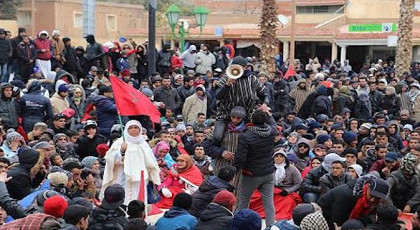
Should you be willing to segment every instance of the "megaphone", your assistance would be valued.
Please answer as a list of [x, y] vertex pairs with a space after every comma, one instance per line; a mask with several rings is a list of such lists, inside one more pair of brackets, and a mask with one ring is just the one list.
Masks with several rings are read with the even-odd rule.
[[235, 80], [240, 78], [244, 73], [243, 67], [241, 65], [233, 64], [235, 65], [230, 65], [226, 70], [226, 74], [230, 79], [234, 79]]

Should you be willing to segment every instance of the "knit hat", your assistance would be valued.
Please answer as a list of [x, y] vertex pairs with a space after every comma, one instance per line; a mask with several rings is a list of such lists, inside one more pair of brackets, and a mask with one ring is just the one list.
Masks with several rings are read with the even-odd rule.
[[236, 202], [236, 197], [230, 192], [226, 190], [222, 190], [224, 191], [221, 191], [214, 197], [213, 202], [222, 206], [232, 211], [233, 211], [233, 207]]
[[316, 92], [317, 90], [317, 93], [324, 94], [327, 92], [327, 87], [323, 85], [321, 85], [317, 88]]
[[73, 117], [75, 115], [75, 111], [71, 108], [67, 108], [69, 109], [66, 109], [60, 113], [62, 114], [68, 119]]
[[68, 176], [63, 172], [55, 172], [53, 173], [49, 173], [47, 177], [50, 181], [51, 186], [58, 187], [60, 185], [66, 185], [68, 181]]
[[319, 122], [315, 121], [312, 121], [308, 123], [309, 129], [322, 128], [322, 126]]
[[320, 134], [322, 135], [318, 135], [316, 139], [316, 142], [319, 144], [324, 144], [326, 141], [331, 139], [331, 138], [329, 135], [325, 134]]
[[234, 230], [260, 230], [262, 226], [262, 222], [260, 216], [254, 211], [250, 209], [243, 209], [235, 213], [232, 223], [231, 229]]
[[42, 149], [49, 149], [53, 147], [49, 142], [45, 141], [40, 141], [42, 142], [39, 142], [31, 148], [35, 150]]
[[186, 126], [183, 124], [178, 124], [176, 127], [175, 131], [177, 132], [180, 131], [186, 131]]
[[153, 96], [154, 95], [152, 90], [148, 89], [150, 88], [143, 87], [141, 90], [141, 94], [142, 93], [146, 96]]
[[365, 228], [362, 222], [358, 220], [354, 219], [350, 219], [343, 223], [342, 227], [341, 225], [341, 230], [350, 230], [361, 229], [365, 229]]
[[363, 172], [363, 167], [361, 165], [357, 164], [353, 164], [347, 167], [350, 168], [351, 168], [355, 170], [357, 175], [358, 175], [358, 177], [362, 176]]
[[385, 161], [394, 162], [398, 159], [398, 154], [395, 152], [388, 152], [385, 156]]
[[354, 155], [357, 159], [358, 157], [358, 153], [356, 149], [352, 148], [346, 148], [343, 153], [342, 155], [345, 156], [349, 154]]
[[319, 210], [322, 209], [315, 203], [302, 203], [295, 207], [294, 211], [293, 209], [292, 218], [294, 223], [299, 226], [304, 217], [305, 217], [309, 214]]
[[98, 154], [98, 156], [103, 157], [105, 156], [107, 151], [109, 150], [109, 146], [107, 144], [103, 143], [98, 145], [97, 144], [96, 151]]
[[231, 116], [236, 116], [240, 117], [244, 119], [246, 118], [246, 112], [245, 108], [244, 108], [240, 106], [236, 106], [231, 110], [230, 115]]
[[106, 209], [111, 210], [116, 209], [122, 205], [124, 201], [125, 197], [125, 191], [123, 187], [119, 184], [113, 184], [106, 188], [104, 194], [104, 198], [103, 198], [101, 206]]
[[369, 130], [372, 128], [372, 124], [370, 123], [364, 123], [360, 126]]
[[52, 36], [56, 35], [60, 35], [60, 31], [58, 30], [53, 30], [52, 32]]
[[67, 200], [58, 195], [55, 195], [45, 200], [44, 205], [44, 213], [55, 217], [57, 218], [61, 218], [63, 216], [64, 212], [68, 206]]
[[88, 208], [89, 211], [92, 211], [94, 209], [93, 205], [89, 201], [82, 197], [76, 197], [72, 199], [68, 202], [68, 204], [69, 206], [74, 205], [80, 205], [85, 207]]
[[245, 57], [239, 56], [237, 56], [233, 58], [231, 65], [236, 65], [247, 66], [248, 62], [247, 59], [243, 58]]
[[401, 171], [405, 174], [411, 175], [415, 174], [416, 166], [418, 162], [418, 157], [412, 154], [408, 154], [403, 157], [402, 156], [401, 163]]
[[299, 160], [297, 156], [295, 155], [297, 154], [291, 153], [289, 154], [287, 154], [287, 160], [292, 163], [295, 164], [297, 164]]
[[346, 160], [338, 155], [339, 154], [333, 153], [329, 153], [331, 154], [327, 154], [324, 158], [324, 160], [321, 165], [326, 171], [330, 172], [331, 164], [331, 163], [335, 161], [339, 161], [343, 162]]
[[68, 37], [64, 37], [62, 40], [64, 44], [65, 43], [69, 41], [70, 41], [72, 40]]
[[348, 144], [349, 144], [357, 138], [357, 134], [351, 131], [348, 131], [344, 133], [343, 136], [343, 140]]
[[58, 89], [58, 93], [64, 92], [68, 92], [69, 91], [68, 87], [64, 84], [63, 84], [59, 86]]
[[321, 211], [317, 211], [306, 216], [302, 221], [300, 225], [301, 229], [302, 230], [329, 230], [329, 228], [328, 224], [326, 220], [323, 216]]
[[85, 168], [92, 169], [93, 165], [97, 160], [97, 157], [92, 156], [88, 156], [84, 158], [83, 158], [81, 162], [81, 163]]
[[413, 130], [413, 126], [411, 124], [407, 124], [403, 126], [403, 129], [407, 129], [412, 132]]
[[43, 206], [45, 201], [46, 200], [51, 197], [56, 196], [54, 195], [59, 195], [59, 193], [53, 190], [45, 190], [45, 191], [38, 193], [38, 195], [36, 197], [37, 205], [39, 206]]
[[192, 196], [190, 194], [184, 193], [180, 193], [176, 195], [173, 201], [173, 205], [174, 207], [178, 207], [183, 209], [188, 210], [191, 208], [192, 204]]

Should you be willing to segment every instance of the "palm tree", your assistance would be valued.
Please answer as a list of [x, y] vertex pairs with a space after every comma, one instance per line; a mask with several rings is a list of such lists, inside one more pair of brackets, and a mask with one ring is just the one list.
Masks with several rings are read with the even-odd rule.
[[397, 76], [402, 76], [404, 72], [409, 72], [412, 59], [412, 42], [413, 16], [414, 8], [415, 4], [415, 0], [401, 0], [400, 5], [400, 13], [398, 27], [399, 31], [398, 35], [398, 39], [396, 59], [396, 72]]
[[259, 27], [260, 27], [261, 43], [261, 63], [260, 67], [262, 71], [266, 72], [269, 76], [270, 79], [274, 77], [275, 69], [275, 59], [277, 41], [276, 36], [276, 29], [278, 24], [277, 15], [277, 6], [275, 0], [263, 0], [263, 5], [261, 17]]

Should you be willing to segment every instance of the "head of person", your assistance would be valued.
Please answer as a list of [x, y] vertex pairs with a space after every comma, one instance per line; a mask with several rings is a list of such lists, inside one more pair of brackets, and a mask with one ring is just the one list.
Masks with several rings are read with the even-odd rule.
[[305, 155], [309, 154], [310, 148], [310, 144], [309, 140], [308, 140], [305, 138], [300, 138], [297, 143], [297, 151], [298, 155], [304, 156]]
[[6, 158], [4, 157], [0, 157], [0, 173], [7, 173], [10, 165], [11, 165], [10, 161]]
[[193, 163], [189, 155], [183, 154], [181, 154], [181, 155], [177, 157], [177, 171], [180, 173], [184, 172], [191, 168], [193, 165]]
[[197, 116], [197, 123], [202, 124], [204, 124], [206, 117], [207, 116], [203, 113], [198, 113]]
[[128, 214], [130, 218], [143, 218], [145, 214], [145, 205], [142, 201], [136, 200], [132, 200], [128, 205], [127, 214]]
[[205, 152], [204, 146], [201, 144], [195, 144], [193, 148], [194, 149], [194, 153], [195, 157], [198, 157], [196, 158], [200, 159], [204, 156]]
[[33, 145], [33, 149], [38, 150], [36, 151], [42, 152], [45, 157], [48, 158], [54, 153], [54, 146], [49, 143], [50, 142], [44, 141], [39, 141], [34, 147]]
[[366, 197], [367, 201], [367, 204], [373, 207], [375, 207], [382, 201], [386, 200], [388, 195], [389, 187], [388, 182], [380, 178], [375, 177], [368, 183], [364, 185], [367, 187]]
[[415, 174], [416, 172], [416, 166], [417, 166], [419, 161], [418, 157], [413, 154], [409, 153], [410, 154], [407, 154], [401, 158], [401, 166], [400, 168], [402, 173], [407, 176], [411, 176]]
[[136, 120], [130, 120], [130, 121], [126, 123], [124, 130], [124, 136], [127, 142], [137, 144], [141, 143], [144, 141], [142, 133], [142, 126], [140, 122]]
[[330, 153], [325, 156], [324, 160], [321, 165], [327, 172], [331, 172], [331, 166], [332, 162], [339, 161], [343, 162], [346, 160], [338, 155], [339, 154], [334, 153]]
[[194, 132], [194, 141], [197, 143], [201, 144], [204, 140], [205, 139], [204, 132], [200, 130], [198, 130]]
[[266, 123], [267, 115], [264, 111], [258, 110], [254, 112], [251, 119], [253, 124], [257, 126], [262, 126]]
[[375, 140], [376, 144], [378, 145], [382, 144], [383, 145], [388, 145], [388, 137], [387, 133], [383, 132], [377, 132]]
[[397, 223], [399, 213], [397, 208], [395, 206], [391, 205], [382, 205], [378, 207], [376, 211], [377, 222], [387, 225], [392, 225]]
[[223, 167], [219, 170], [219, 172], [217, 176], [218, 177], [223, 180], [227, 182], [232, 182], [235, 176], [237, 171], [235, 167], [228, 165]]
[[80, 230], [86, 230], [89, 224], [89, 222], [90, 210], [84, 206], [76, 204], [75, 205], [71, 205], [67, 207], [68, 208], [64, 211], [63, 218], [64, 220], [67, 224], [71, 224], [75, 226]]
[[298, 226], [300, 226], [302, 221], [307, 215], [321, 210], [321, 206], [320, 208], [316, 203], [303, 203], [298, 205], [297, 205], [293, 211], [292, 216], [293, 222]]
[[96, 122], [92, 120], [88, 120], [84, 125], [83, 127], [84, 131], [87, 136], [92, 135], [94, 136], [97, 132], [97, 124]]
[[68, 205], [67, 201], [62, 196], [58, 195], [55, 195], [45, 200], [44, 205], [44, 213], [55, 217], [57, 218], [61, 218], [63, 215], [65, 210], [67, 209]]
[[182, 208], [180, 209], [188, 210], [191, 208], [192, 204], [192, 197], [190, 194], [184, 193], [180, 193], [176, 195], [173, 201], [173, 207]]
[[346, 170], [347, 173], [354, 179], [358, 178], [363, 175], [363, 170], [362, 166], [361, 166], [357, 164], [353, 164], [349, 166], [348, 166]]
[[57, 166], [62, 167], [64, 163], [64, 162], [60, 154], [58, 153], [53, 153], [50, 157], [50, 161], [52, 166]]
[[113, 98], [113, 91], [111, 87], [109, 86], [105, 86], [105, 85], [99, 88], [99, 94], [111, 99]]
[[315, 157], [311, 160], [310, 165], [312, 168], [316, 168], [320, 166], [321, 165], [323, 161], [323, 157], [317, 156]]
[[243, 107], [239, 106], [236, 106], [231, 110], [230, 115], [230, 121], [236, 126], [237, 126], [242, 123], [242, 122], [246, 117], [246, 111]]
[[100, 164], [97, 157], [92, 156], [88, 156], [84, 158], [83, 158], [81, 162], [82, 165], [86, 168], [93, 171], [95, 173], [100, 173]]
[[335, 177], [339, 177], [343, 175], [345, 172], [345, 168], [343, 162], [340, 160], [336, 160], [331, 163], [331, 169], [330, 174]]
[[322, 135], [318, 135], [316, 139], [317, 144], [321, 144], [323, 145], [328, 149], [330, 149], [331, 148], [333, 143], [332, 144], [331, 137], [329, 135], [325, 134], [320, 134]]
[[217, 193], [213, 200], [213, 202], [226, 208], [232, 212], [233, 212], [235, 206], [236, 200], [236, 198], [234, 194], [226, 190], [224, 190]]
[[68, 161], [63, 164], [63, 169], [68, 171], [72, 173], [72, 178], [75, 182], [76, 181], [81, 178], [81, 175], [83, 167], [80, 162], [76, 161]]
[[357, 150], [353, 148], [346, 148], [343, 153], [346, 163], [347, 167], [348, 166], [355, 164], [357, 162], [358, 154]]
[[104, 192], [104, 197], [102, 201], [101, 207], [108, 210], [113, 210], [117, 209], [124, 203], [125, 195], [125, 191], [123, 187], [119, 184], [113, 184], [106, 188]]
[[61, 129], [61, 128], [65, 128], [66, 122], [66, 116], [63, 114], [60, 113], [53, 116], [53, 124], [54, 128]]
[[153, 149], [153, 151], [155, 155], [158, 159], [164, 158], [166, 156], [170, 149], [170, 147], [168, 143], [164, 141], [159, 141]]
[[234, 230], [260, 230], [262, 226], [262, 224], [261, 217], [254, 211], [250, 209], [243, 209], [237, 212], [236, 212], [232, 221], [232, 224], [231, 229]]
[[169, 76], [163, 76], [162, 81], [162, 86], [165, 88], [170, 88], [171, 86], [171, 80]]

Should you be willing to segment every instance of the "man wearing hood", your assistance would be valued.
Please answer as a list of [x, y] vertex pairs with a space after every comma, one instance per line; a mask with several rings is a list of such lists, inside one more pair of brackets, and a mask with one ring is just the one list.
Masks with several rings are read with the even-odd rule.
[[378, 106], [380, 111], [381, 111], [386, 115], [392, 120], [395, 117], [397, 117], [402, 105], [401, 102], [401, 98], [396, 95], [395, 92], [395, 88], [392, 86], [387, 86], [385, 90], [385, 95], [383, 95], [379, 102]]
[[84, 55], [87, 61], [86, 66], [87, 70], [88, 69], [92, 66], [94, 66], [98, 67], [102, 66], [101, 63], [102, 56], [105, 54], [102, 45], [97, 42], [96, 43], [95, 36], [91, 34], [90, 34], [85, 37], [86, 41], [88, 44], [86, 48], [86, 51]]
[[85, 55], [85, 51], [83, 47], [81, 46], [77, 46], [75, 50], [77, 58], [78, 63], [80, 66], [82, 70], [82, 72], [81, 76], [85, 76], [89, 72], [90, 68], [89, 70], [87, 66], [87, 61], [84, 55]]
[[186, 70], [195, 70], [196, 66], [195, 61], [196, 61], [197, 53], [196, 46], [194, 45], [190, 45], [188, 49], [181, 54], [181, 57], [180, 57], [183, 62], [184, 66]]
[[20, 200], [26, 196], [30, 193], [31, 188], [35, 188], [39, 186], [39, 181], [32, 181], [30, 171], [35, 165], [38, 161], [40, 155], [37, 151], [30, 149], [21, 149], [18, 154], [19, 160], [19, 164], [11, 168], [8, 172], [8, 177], [12, 177], [12, 179], [6, 183], [7, 189], [11, 197], [15, 199]]
[[171, 68], [171, 59], [173, 55], [173, 51], [171, 49], [171, 45], [169, 44], [164, 44], [162, 50], [160, 50], [157, 54], [157, 61], [156, 59], [157, 67], [157, 71], [162, 75], [165, 73], [169, 73], [169, 72]]
[[21, 115], [23, 119], [23, 126], [26, 133], [32, 131], [33, 127], [37, 122], [42, 121], [48, 121], [53, 116], [53, 112], [50, 100], [42, 95], [41, 88], [41, 82], [34, 80], [28, 84], [28, 91], [25, 95], [21, 97], [20, 102], [20, 107]]
[[51, 60], [53, 52], [52, 42], [48, 37], [48, 32], [44, 30], [44, 31], [39, 32], [37, 39], [34, 40], [34, 43], [37, 50], [38, 56], [37, 54], [36, 66], [38, 66], [42, 73], [45, 79], [54, 80], [55, 75], [52, 73], [51, 68]]
[[276, 124], [267, 106], [261, 106], [259, 110], [255, 111], [251, 118], [252, 126], [247, 127], [247, 130], [240, 135], [238, 139], [238, 146], [234, 158], [234, 165], [238, 170], [242, 170], [242, 177], [239, 182], [238, 188], [240, 192], [238, 195], [238, 210], [247, 208], [249, 204], [251, 196], [254, 192], [256, 190], [260, 191], [263, 200], [263, 204], [266, 218], [266, 226], [271, 226], [275, 221], [275, 213], [273, 200], [274, 174], [275, 168], [272, 162], [274, 143], [274, 139], [277, 133]]
[[293, 98], [295, 102], [294, 112], [298, 113], [299, 111], [306, 99], [312, 91], [307, 85], [306, 79], [303, 78], [298, 80], [298, 86], [290, 92], [291, 99], [292, 98]]
[[0, 29], [0, 72], [1, 82], [8, 82], [9, 78], [8, 73], [8, 66], [9, 60], [12, 56], [13, 52], [12, 46], [9, 40], [6, 39], [6, 32], [4, 29]]
[[16, 130], [18, 126], [18, 123], [19, 111], [16, 103], [12, 96], [13, 92], [13, 87], [11, 84], [7, 83], [2, 83], [0, 86], [1, 95], [0, 102], [0, 119], [1, 123], [5, 126], [5, 130], [12, 128]]
[[205, 75], [209, 70], [212, 71], [212, 67], [216, 62], [214, 55], [210, 52], [209, 47], [210, 49], [209, 45], [205, 44], [202, 44], [200, 48], [200, 52], [197, 55], [197, 57], [195, 63], [197, 64], [196, 69], [196, 73], [201, 73], [199, 74]]
[[53, 108], [53, 113], [56, 114], [60, 113], [69, 108], [70, 108], [70, 106], [68, 98], [68, 92], [69, 90], [67, 85], [65, 84], [63, 84], [58, 87], [58, 91], [53, 94], [50, 100], [51, 104]]
[[196, 93], [190, 96], [186, 99], [182, 110], [183, 116], [187, 122], [188, 123], [190, 123], [194, 122], [200, 113], [206, 114], [207, 110], [207, 101], [208, 101], [207, 97], [205, 93], [205, 89], [203, 85], [198, 85], [195, 89]]

